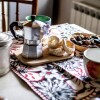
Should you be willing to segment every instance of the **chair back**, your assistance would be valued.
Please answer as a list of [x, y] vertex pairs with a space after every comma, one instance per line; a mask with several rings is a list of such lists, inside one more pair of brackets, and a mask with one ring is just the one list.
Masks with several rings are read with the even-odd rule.
[[[0, 22], [0, 25], [2, 23], [1, 28], [3, 29], [1, 30], [2, 32], [8, 31], [9, 28], [8, 27], [9, 27], [9, 18], [10, 18], [10, 14], [9, 13], [11, 12], [9, 11], [10, 5], [11, 2], [15, 2], [16, 3], [16, 11], [14, 16], [16, 16], [16, 18], [15, 18], [16, 21], [19, 21], [20, 15], [19, 15], [19, 10], [20, 10], [19, 7], [21, 6], [19, 5], [21, 3], [21, 4], [27, 4], [27, 5], [31, 5], [31, 13], [33, 16], [34, 14], [36, 15], [37, 14], [37, 4], [38, 4], [38, 0], [0, 0], [2, 6], [1, 6], [1, 13], [2, 15], [1, 15], [2, 18], [1, 18], [2, 19], [1, 21], [3, 22]], [[24, 12], [28, 12], [28, 9], [25, 9]], [[7, 15], [4, 13], [7, 12]], [[7, 5], [5, 5], [5, 1]], [[7, 8], [5, 6], [7, 6]], [[6, 9], [5, 8], [6, 8]]]

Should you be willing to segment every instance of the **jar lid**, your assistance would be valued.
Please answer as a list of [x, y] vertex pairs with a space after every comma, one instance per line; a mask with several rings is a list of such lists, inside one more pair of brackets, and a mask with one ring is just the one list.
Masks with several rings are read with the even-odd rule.
[[11, 41], [11, 39], [9, 35], [4, 33], [0, 33], [0, 46], [2, 46], [8, 44], [9, 41]]

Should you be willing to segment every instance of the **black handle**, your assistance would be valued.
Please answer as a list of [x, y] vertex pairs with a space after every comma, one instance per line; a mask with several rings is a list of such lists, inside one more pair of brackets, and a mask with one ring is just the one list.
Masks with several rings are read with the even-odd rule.
[[10, 25], [10, 30], [15, 39], [18, 39], [16, 35], [16, 33], [13, 28], [16, 26], [17, 27], [21, 29], [23, 29], [23, 23], [18, 22], [16, 21], [17, 22], [12, 22]]

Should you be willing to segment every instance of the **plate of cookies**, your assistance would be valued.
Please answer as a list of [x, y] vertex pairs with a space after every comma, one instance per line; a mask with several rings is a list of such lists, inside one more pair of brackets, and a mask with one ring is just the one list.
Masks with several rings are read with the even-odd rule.
[[57, 61], [68, 59], [74, 56], [75, 48], [75, 46], [73, 42], [67, 39], [64, 39], [59, 37], [55, 35], [50, 35], [52, 36], [44, 36], [41, 40], [42, 46], [43, 56], [41, 58], [35, 59], [29, 59], [25, 58], [20, 54], [22, 54], [23, 46], [17, 50], [15, 52], [16, 57], [23, 63], [27, 65], [34, 66], [43, 64]]

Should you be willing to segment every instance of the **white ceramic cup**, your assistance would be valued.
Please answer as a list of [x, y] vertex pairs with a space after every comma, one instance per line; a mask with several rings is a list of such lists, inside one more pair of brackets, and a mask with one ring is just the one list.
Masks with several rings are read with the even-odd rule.
[[94, 80], [100, 80], [100, 48], [90, 48], [84, 51], [83, 61], [86, 73], [88, 76], [89, 77]]

